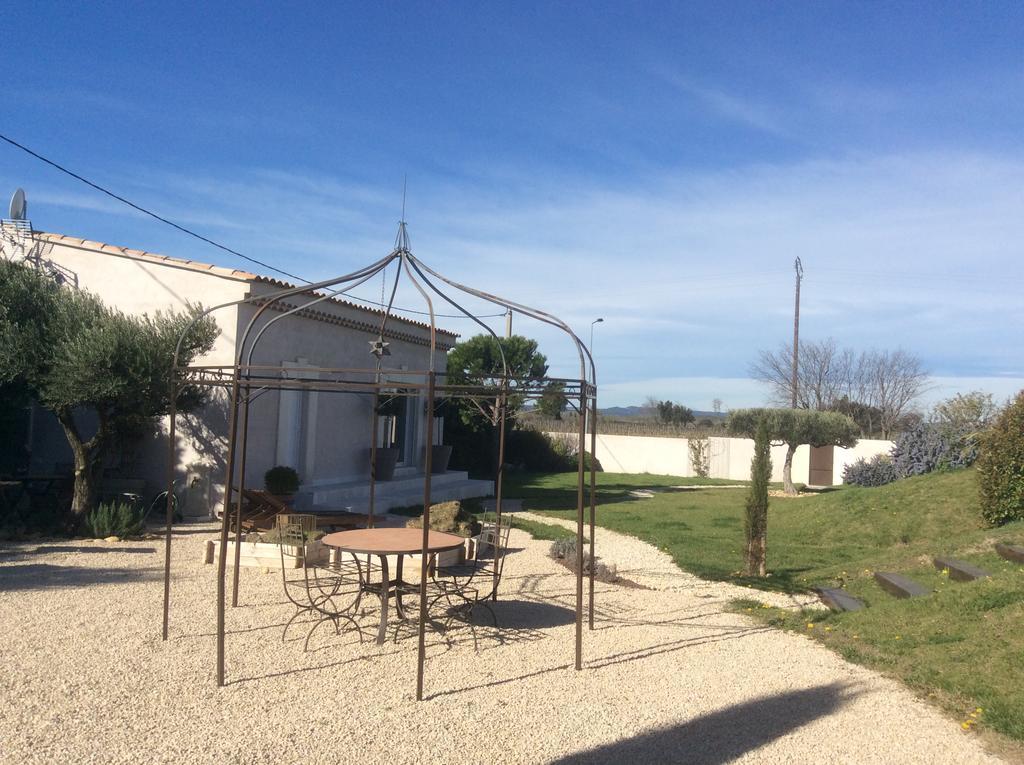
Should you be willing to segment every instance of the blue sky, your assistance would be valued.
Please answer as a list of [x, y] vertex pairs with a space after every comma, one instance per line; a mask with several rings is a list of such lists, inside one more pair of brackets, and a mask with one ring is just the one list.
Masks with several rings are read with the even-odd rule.
[[[393, 242], [404, 176], [408, 176], [407, 216], [416, 255], [457, 279], [560, 314], [586, 338], [593, 318], [603, 405], [640, 403], [649, 394], [706, 410], [717, 396], [729, 407], [761, 403], [766, 391], [745, 377], [757, 350], [784, 342], [792, 330], [792, 258], [805, 263], [801, 334], [863, 349], [901, 347], [919, 354], [938, 382], [933, 396], [980, 387], [1003, 396], [1024, 386], [1024, 11], [1008, 3], [512, 3], [156, 5], [33, 3], [6, 8], [3, 56], [6, 72], [0, 131], [137, 201], [232, 247], [313, 279], [345, 272], [386, 254]], [[35, 228], [240, 267], [248, 265], [141, 216], [2, 144], [0, 151], [0, 193], [25, 187]], [[516, 329], [539, 338], [556, 373], [572, 374], [571, 349], [544, 329], [523, 324]], [[450, 327], [469, 335], [473, 328], [450, 320]]]

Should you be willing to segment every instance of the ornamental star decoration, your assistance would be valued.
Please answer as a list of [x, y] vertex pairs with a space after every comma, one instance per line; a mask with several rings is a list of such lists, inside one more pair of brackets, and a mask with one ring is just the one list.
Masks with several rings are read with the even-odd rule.
[[390, 343], [385, 341], [381, 335], [378, 339], [372, 341], [368, 341], [370, 346], [370, 352], [378, 358], [385, 356], [391, 355], [389, 348]]

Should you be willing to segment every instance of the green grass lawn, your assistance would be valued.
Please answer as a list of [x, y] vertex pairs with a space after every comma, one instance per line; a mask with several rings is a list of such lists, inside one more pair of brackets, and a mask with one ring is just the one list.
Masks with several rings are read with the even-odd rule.
[[[513, 527], [529, 533], [533, 538], [543, 541], [554, 541], [575, 537], [573, 532], [559, 525], [518, 518], [513, 515], [511, 523]], [[393, 508], [388, 511], [392, 514], [413, 518], [419, 518], [423, 513], [423, 505], [414, 505], [412, 506]], [[462, 500], [464, 508], [479, 519], [485, 514], [478, 499]]]
[[[1024, 741], [1024, 568], [999, 559], [991, 549], [995, 540], [1024, 544], [1024, 522], [995, 529], [984, 528], [980, 520], [974, 470], [925, 475], [870, 490], [851, 486], [800, 499], [771, 498], [769, 511], [768, 544], [769, 579], [751, 579], [741, 576], [745, 489], [671, 490], [691, 480], [665, 476], [598, 474], [598, 525], [639, 537], [670, 553], [680, 567], [709, 579], [726, 580], [759, 588], [795, 592], [818, 585], [843, 586], [869, 605], [861, 612], [822, 615], [819, 611], [798, 614], [740, 604], [753, 615], [820, 640], [850, 659], [894, 675], [965, 720]], [[507, 496], [523, 498], [525, 508], [567, 519], [575, 516], [575, 474], [512, 476]], [[871, 578], [875, 570], [900, 572], [935, 590], [932, 594], [915, 600], [896, 600], [880, 589]], [[931, 566], [931, 557], [940, 553], [966, 559], [992, 573], [991, 579], [970, 583], [954, 583]], [[636, 488], [662, 488], [652, 499], [636, 499], [627, 493]]]

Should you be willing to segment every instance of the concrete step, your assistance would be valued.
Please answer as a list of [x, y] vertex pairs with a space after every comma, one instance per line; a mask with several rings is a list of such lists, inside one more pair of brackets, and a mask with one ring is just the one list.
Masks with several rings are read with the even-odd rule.
[[834, 611], [857, 611], [865, 608], [865, 604], [841, 588], [817, 588], [816, 591], [821, 601]]
[[[410, 484], [400, 486], [378, 485], [374, 500], [374, 512], [378, 514], [396, 508], [423, 504], [424, 492], [422, 477]], [[493, 493], [493, 483], [489, 481], [466, 479], [459, 481], [446, 481], [437, 486], [432, 480], [431, 493], [432, 503], [486, 496]], [[338, 497], [334, 494], [317, 495], [317, 500], [312, 506], [315, 510], [324, 511], [330, 508], [344, 508], [357, 513], [367, 513], [369, 509], [369, 498], [368, 493], [364, 496], [352, 497]]]
[[996, 543], [995, 548], [996, 552], [1005, 559], [1013, 562], [1024, 563], [1024, 547], [1002, 543]]
[[874, 578], [881, 588], [890, 594], [898, 598], [907, 598], [918, 597], [931, 594], [929, 590], [919, 583], [899, 574], [891, 572], [874, 572]]
[[[523, 501], [522, 499], [502, 498], [502, 512], [521, 512]], [[490, 498], [484, 500], [481, 504], [485, 512], [496, 512], [496, 499]]]
[[[311, 504], [333, 504], [344, 505], [363, 500], [368, 500], [370, 491], [369, 478], [356, 481], [347, 481], [306, 487], [299, 492], [300, 496], [307, 495], [311, 496]], [[422, 473], [411, 473], [406, 475], [400, 475], [389, 481], [376, 482], [375, 489], [375, 496], [422, 493], [424, 478]], [[466, 471], [450, 471], [445, 473], [432, 475], [431, 479], [432, 489], [441, 490], [447, 486], [465, 483], [470, 480]]]
[[933, 561], [936, 568], [942, 570], [948, 570], [950, 578], [959, 581], [971, 581], [984, 578], [989, 577], [989, 573], [967, 562], [950, 558], [942, 558], [936, 557]]

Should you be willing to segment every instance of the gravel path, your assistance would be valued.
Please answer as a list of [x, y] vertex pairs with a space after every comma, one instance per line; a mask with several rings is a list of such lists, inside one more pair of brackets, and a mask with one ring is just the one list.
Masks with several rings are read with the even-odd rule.
[[[727, 601], [740, 598], [754, 599], [780, 608], [796, 608], [806, 606], [823, 606], [814, 595], [773, 593], [721, 582], [707, 581], [678, 568], [668, 553], [634, 537], [598, 527], [595, 537], [595, 554], [604, 564], [615, 565], [620, 575], [646, 587], [661, 591], [691, 592], [695, 597], [714, 598]], [[538, 522], [558, 525], [575, 532], [576, 522], [524, 511], [515, 513], [515, 517]]]
[[[477, 628], [478, 652], [469, 628], [428, 634], [427, 702], [415, 703], [415, 640], [408, 637], [380, 646], [322, 628], [303, 654], [298, 627], [282, 642], [282, 626], [294, 611], [282, 598], [279, 574], [243, 569], [240, 608], [228, 610], [228, 687], [214, 687], [214, 567], [200, 563], [208, 527], [182, 527], [175, 542], [171, 640], [159, 640], [162, 552], [158, 542], [59, 542], [0, 546], [0, 622], [3, 626], [0, 720], [0, 761], [7, 763], [93, 762], [384, 763], [459, 762], [541, 763], [908, 762], [997, 763], [971, 735], [896, 683], [847, 663], [809, 639], [768, 628], [724, 609], [732, 592], [690, 583], [671, 587], [668, 568], [650, 567], [661, 591], [598, 586], [598, 630], [585, 633], [585, 670], [573, 672], [573, 576], [545, 556], [548, 546], [514, 530], [498, 612], [502, 630]], [[607, 548], [622, 542], [608, 533], [601, 552], [615, 559]], [[621, 561], [637, 554], [622, 547]]]

